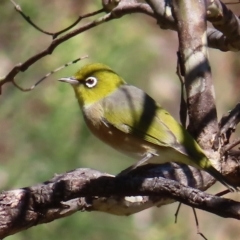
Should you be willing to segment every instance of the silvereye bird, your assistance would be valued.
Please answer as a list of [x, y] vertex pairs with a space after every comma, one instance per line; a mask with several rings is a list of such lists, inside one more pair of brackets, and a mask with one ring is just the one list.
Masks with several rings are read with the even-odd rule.
[[138, 160], [136, 164], [132, 165], [129, 169], [133, 169], [141, 165], [148, 163], [155, 163], [159, 164], [167, 162], [178, 162], [193, 166], [201, 170], [206, 171], [232, 191], [238, 188], [233, 186], [224, 176], [213, 167], [210, 161], [206, 156], [201, 148], [189, 133], [164, 109], [142, 90], [134, 86], [128, 84], [116, 73], [112, 69], [105, 65], [100, 63], [94, 63], [83, 66], [74, 76], [59, 79], [60, 81], [70, 83], [73, 87], [87, 126], [93, 134], [108, 145], [121, 152]]

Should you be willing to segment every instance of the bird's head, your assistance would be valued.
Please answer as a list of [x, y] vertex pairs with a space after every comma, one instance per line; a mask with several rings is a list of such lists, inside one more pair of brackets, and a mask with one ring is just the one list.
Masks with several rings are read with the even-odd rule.
[[85, 107], [99, 101], [105, 97], [109, 95], [118, 89], [121, 85], [125, 84], [124, 80], [117, 74], [107, 66], [103, 64], [99, 63], [95, 63], [91, 64], [88, 64], [82, 67], [74, 76], [61, 78], [58, 80], [63, 82], [70, 83], [73, 87], [77, 98], [81, 106], [81, 107]]

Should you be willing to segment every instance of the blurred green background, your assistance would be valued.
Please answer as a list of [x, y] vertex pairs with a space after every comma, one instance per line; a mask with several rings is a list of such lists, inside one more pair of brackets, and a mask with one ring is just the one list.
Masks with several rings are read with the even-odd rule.
[[[106, 23], [77, 36], [62, 44], [50, 55], [39, 61], [28, 69], [25, 73], [20, 73], [16, 78], [17, 83], [24, 87], [29, 87], [48, 72], [63, 64], [87, 53], [90, 57], [57, 73], [46, 80], [31, 92], [23, 93], [10, 84], [4, 85], [2, 94], [0, 98], [1, 103], [0, 114], [0, 190], [7, 190], [32, 185], [49, 179], [56, 173], [61, 173], [80, 167], [87, 167], [114, 174], [131, 165], [135, 161], [125, 157], [106, 146], [90, 134], [83, 121], [82, 116], [72, 90], [67, 84], [63, 84], [56, 81], [60, 77], [72, 75], [79, 67], [89, 62], [101, 62], [109, 65], [128, 82], [142, 88], [165, 107], [177, 118], [179, 109], [179, 81], [175, 73], [176, 67], [177, 36], [175, 32], [160, 30], [153, 19], [141, 14], [132, 14], [123, 18]], [[67, 218], [58, 220], [48, 224], [44, 224], [22, 232], [8, 238], [12, 240], [29, 239], [67, 239], [96, 240], [113, 239], [117, 240], [126, 239], [172, 240], [179, 239], [202, 239], [197, 233], [191, 208], [183, 206], [180, 211], [177, 224], [174, 224], [174, 214], [177, 207], [177, 202], [159, 209], [153, 208], [129, 217], [119, 217], [97, 212], [85, 213], [79, 212]], [[26, 22], [15, 10], [10, 1], [0, 0], [0, 76], [6, 75], [14, 65], [27, 59], [48, 46], [52, 38], [37, 31]], [[71, 24], [79, 15], [101, 8], [100, 1], [50, 0], [40, 0], [36, 1], [18, 0], [23, 10], [37, 24], [46, 30], [54, 32], [62, 29]], [[239, 101], [239, 85], [240, 81], [239, 54], [233, 53], [223, 53], [217, 50], [210, 50], [210, 56], [216, 93], [216, 101], [219, 118]], [[197, 211], [199, 216], [200, 228], [208, 239], [237, 239], [240, 233], [238, 220], [224, 219], [202, 211]], [[215, 192], [223, 189], [219, 183], [211, 189]], [[79, 24], [84, 24], [90, 20], [84, 20]], [[238, 10], [235, 5], [234, 12]]]

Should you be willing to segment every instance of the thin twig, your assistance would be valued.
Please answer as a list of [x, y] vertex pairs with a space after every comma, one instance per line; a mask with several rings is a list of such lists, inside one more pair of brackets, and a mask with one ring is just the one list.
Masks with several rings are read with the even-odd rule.
[[33, 85], [29, 88], [23, 88], [18, 85], [14, 80], [12, 81], [13, 85], [19, 89], [20, 90], [24, 92], [27, 92], [32, 90], [44, 80], [49, 77], [49, 76], [66, 67], [72, 64], [74, 64], [81, 60], [82, 60], [88, 57], [87, 55], [82, 57], [81, 57], [69, 62], [54, 70], [48, 73], [43, 77], [39, 80]]
[[230, 150], [228, 153], [229, 156], [231, 156], [235, 158], [239, 158], [240, 156], [240, 151], [238, 150]]
[[202, 235], [202, 239], [203, 238], [206, 240], [208, 239], [202, 234], [204, 233], [201, 233], [199, 228], [199, 224], [196, 211], [195, 208], [192, 208], [195, 220], [197, 229], [197, 235], [198, 233], [201, 237]]
[[[204, 235], [204, 234], [200, 232], [199, 224], [196, 211], [195, 208], [192, 208], [194, 214], [197, 230], [197, 234], [201, 235], [205, 240], [207, 240], [207, 239]], [[183, 203], [179, 202], [177, 209], [174, 215], [175, 217], [175, 225], [177, 222], [178, 215], [182, 204]], [[228, 193], [230, 193], [230, 191], [229, 190], [225, 190], [220, 192], [216, 194], [214, 195], [216, 196], [222, 196]]]
[[236, 138], [238, 139], [234, 139], [233, 142], [230, 143], [225, 146], [223, 150], [223, 153], [225, 153], [230, 150], [234, 147], [238, 145], [239, 143], [240, 145], [240, 138]]
[[91, 16], [97, 15], [98, 14], [104, 12], [104, 9], [101, 9], [96, 11], [80, 16], [79, 17], [73, 24], [66, 28], [58, 32], [54, 33], [53, 34], [53, 39], [57, 38], [59, 35], [67, 31], [79, 23], [82, 19], [87, 18]]
[[84, 25], [52, 41], [50, 45], [45, 49], [33, 56], [26, 60], [25, 62], [15, 65], [9, 73], [5, 76], [0, 78], [0, 95], [2, 86], [8, 82], [12, 82], [15, 77], [19, 72], [23, 72], [25, 71], [32, 65], [40, 59], [41, 59], [47, 55], [52, 54], [52, 53], [57, 46], [71, 38], [79, 34], [88, 30], [104, 23], [123, 16], [127, 14], [136, 13], [143, 13], [149, 16], [154, 17], [154, 14], [152, 10], [147, 4], [139, 3], [132, 3], [131, 5], [129, 4], [124, 4], [120, 6], [115, 7], [112, 12], [108, 13], [103, 16]]
[[177, 55], [177, 64], [176, 73], [180, 81], [181, 85], [181, 89], [180, 106], [180, 110], [179, 115], [180, 113], [180, 118], [181, 124], [182, 124], [184, 128], [186, 128], [187, 114], [187, 104], [184, 97], [185, 87], [184, 79], [181, 77], [184, 75], [183, 66], [181, 59], [180, 53], [178, 50]]
[[231, 192], [227, 189], [227, 190], [222, 191], [214, 195], [217, 196], [223, 196]]
[[183, 203], [179, 202], [177, 209], [174, 215], [175, 217], [175, 225], [177, 222], [178, 215], [181, 207], [181, 204]]
[[16, 4], [13, 0], [10, 0], [14, 6], [15, 10], [32, 26], [39, 31], [47, 35], [49, 35], [53, 36], [53, 39], [57, 38], [59, 35], [67, 31], [78, 24], [82, 19], [99, 14], [100, 13], [104, 12], [104, 9], [102, 9], [83, 15], [78, 17], [78, 19], [76, 21], [66, 28], [62, 30], [55, 33], [49, 32], [44, 30], [38, 26], [33, 22], [29, 16], [25, 15], [20, 6], [21, 5]]
[[[197, 234], [201, 235], [205, 240], [207, 240], [207, 238], [200, 232], [198, 219], [197, 216], [195, 208], [192, 208], [194, 215], [195, 220], [197, 229]], [[179, 202], [177, 209], [174, 215], [175, 217], [175, 224], [177, 223], [177, 219], [180, 209], [180, 208], [182, 204], [183, 203]]]
[[236, 2], [225, 2], [226, 5], [232, 5], [239, 4], [240, 2], [240, 1]]

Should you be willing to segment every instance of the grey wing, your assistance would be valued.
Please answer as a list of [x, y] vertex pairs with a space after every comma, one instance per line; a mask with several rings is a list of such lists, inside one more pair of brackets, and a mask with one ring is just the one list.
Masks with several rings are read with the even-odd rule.
[[163, 110], [155, 101], [142, 90], [130, 85], [125, 84], [112, 94], [103, 100], [104, 110], [104, 115], [105, 121], [122, 131], [126, 133], [132, 134], [137, 137], [156, 145], [164, 147], [170, 147], [175, 149], [183, 154], [188, 155], [183, 146], [179, 143], [177, 139], [173, 133], [168, 127], [158, 116], [159, 116], [158, 112]]

